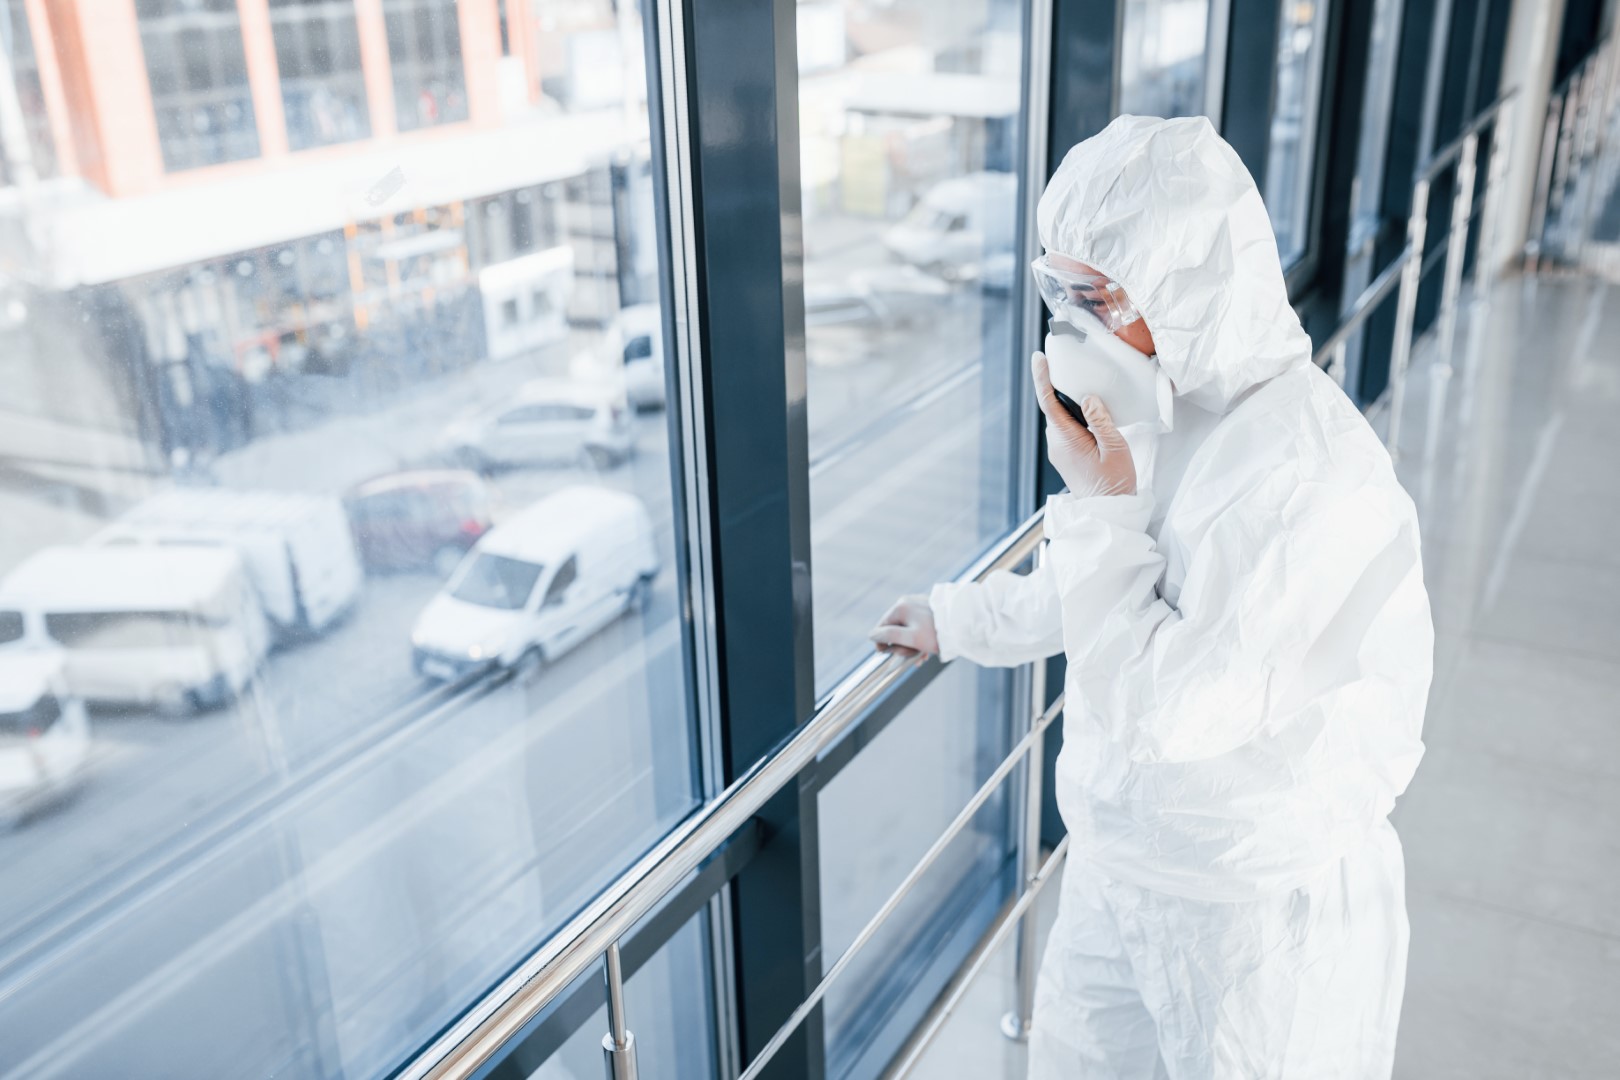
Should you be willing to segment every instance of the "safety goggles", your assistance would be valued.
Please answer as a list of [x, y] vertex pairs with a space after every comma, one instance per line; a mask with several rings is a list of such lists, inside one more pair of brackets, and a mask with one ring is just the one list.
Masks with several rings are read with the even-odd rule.
[[1058, 269], [1050, 264], [1046, 255], [1032, 261], [1031, 267], [1041, 296], [1055, 315], [1060, 315], [1064, 306], [1077, 307], [1088, 312], [1102, 323], [1111, 334], [1141, 318], [1139, 311], [1131, 304], [1120, 284], [1105, 275], [1079, 273]]

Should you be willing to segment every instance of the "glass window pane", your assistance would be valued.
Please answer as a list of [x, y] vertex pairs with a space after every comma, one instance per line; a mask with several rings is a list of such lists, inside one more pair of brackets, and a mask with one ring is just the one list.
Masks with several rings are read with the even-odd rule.
[[910, 0], [884, 5], [800, 0], [798, 18], [816, 679], [823, 690], [871, 648], [864, 636], [893, 598], [953, 574], [1012, 524], [1010, 393], [1019, 365], [1014, 314], [1022, 14], [1013, 0], [974, 0], [946, 5]]
[[[246, 70], [240, 17], [235, 6], [153, 3], [137, 7], [141, 44], [147, 65], [150, 95], [157, 115], [163, 164], [168, 171], [176, 171], [255, 157], [259, 154], [258, 135]], [[69, 68], [76, 60], [71, 53], [66, 58]]]
[[[0, 208], [0, 265], [52, 268], [0, 286], [0, 712], [44, 716], [54, 695], [73, 733], [61, 772], [17, 768], [0, 744], [0, 1072], [50, 1077], [366, 1077], [387, 1075], [695, 807], [699, 793], [675, 523], [684, 489], [665, 411], [626, 409], [626, 333], [660, 334], [658, 244], [645, 83], [628, 80], [584, 119], [509, 101], [485, 123], [376, 140], [363, 97], [328, 114], [338, 138], [320, 152], [165, 176], [242, 154], [241, 131], [254, 141], [236, 0], [140, 0], [139, 33], [120, 38], [118, 20], [79, 20], [86, 37], [54, 58], [73, 83], [81, 53], [114, 58], [97, 76], [139, 80], [111, 91], [138, 100], [149, 91], [142, 55], [172, 57], [155, 137], [69, 117], [95, 150], [71, 197], [27, 200], [28, 230]], [[326, 141], [319, 98], [359, 70], [320, 59], [378, 5], [315, 0], [268, 5], [275, 47], [301, 58], [283, 90], [308, 89], [314, 142]], [[475, 208], [555, 189], [523, 253], [471, 248]], [[407, 42], [463, 95], [459, 48], [440, 51]], [[434, 33], [456, 23], [458, 4], [425, 0], [382, 7], [425, 10]], [[510, 408], [537, 408], [561, 420], [510, 426], [496, 422]], [[542, 608], [548, 582], [572, 565], [561, 604]], [[476, 24], [482, 56], [498, 50], [494, 19]], [[626, 41], [643, 41], [633, 7], [622, 11]], [[499, 72], [470, 72], [499, 101]], [[707, 1042], [680, 1042], [704, 1071]], [[673, 357], [655, 337], [650, 362]]]
[[312, 0], [301, 3], [279, 3], [271, 5], [270, 16], [277, 54], [282, 97], [290, 148], [296, 150], [365, 138], [371, 132], [364, 79], [360, 59], [354, 0]]
[[1327, 0], [1286, 0], [1281, 8], [1274, 101], [1264, 192], [1283, 265], [1288, 267], [1305, 252], [1311, 205], [1317, 124], [1326, 41]]
[[21, 146], [6, 146], [6, 133], [0, 130], [0, 186], [18, 182], [18, 177], [12, 174], [26, 171], [35, 179], [53, 177], [57, 171], [55, 142], [45, 104], [40, 75], [38, 54], [33, 46], [33, 34], [24, 0], [0, 0], [0, 49], [6, 50], [14, 92], [23, 127]]
[[[1008, 746], [1008, 700], [1012, 681], [1007, 671], [979, 669], [965, 663], [952, 665], [823, 789], [818, 800], [823, 967], [831, 967], [1001, 760]], [[830, 1076], [875, 1075], [880, 1071], [855, 1065], [881, 1065], [942, 987], [963, 949], [978, 937], [1006, 894], [1010, 828], [1005, 794], [996, 795], [948, 849], [828, 995], [826, 1032]]]
[[402, 132], [469, 119], [460, 39], [459, 8], [454, 0], [381, 0], [387, 21], [397, 125]]
[[1207, 40], [1210, 0], [1128, 0], [1124, 13], [1121, 59], [1120, 112], [1128, 114], [1167, 117], [1200, 115], [1204, 112], [1207, 75]]
[[1359, 137], [1351, 213], [1352, 221], [1358, 224], [1378, 218], [1389, 133], [1403, 0], [1375, 0], [1368, 60], [1368, 70]]
[[[1351, 202], [1351, 229], [1342, 296], [1346, 312], [1377, 273], [1375, 245], [1382, 221], [1382, 190], [1392, 111], [1402, 0], [1376, 0], [1369, 51], [1368, 69]], [[1354, 364], [1364, 348], [1366, 330], [1358, 329], [1346, 345], [1347, 362]]]

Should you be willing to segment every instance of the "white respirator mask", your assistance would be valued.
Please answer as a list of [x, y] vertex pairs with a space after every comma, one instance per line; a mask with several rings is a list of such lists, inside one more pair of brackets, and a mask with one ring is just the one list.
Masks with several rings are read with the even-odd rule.
[[1077, 305], [1058, 305], [1044, 343], [1052, 384], [1062, 398], [1068, 398], [1069, 411], [1078, 417], [1080, 404], [1087, 396], [1097, 396], [1107, 408], [1118, 429], [1142, 425], [1146, 431], [1156, 434], [1170, 431], [1173, 426], [1173, 385], [1155, 357], [1150, 358], [1110, 333], [1099, 319]]

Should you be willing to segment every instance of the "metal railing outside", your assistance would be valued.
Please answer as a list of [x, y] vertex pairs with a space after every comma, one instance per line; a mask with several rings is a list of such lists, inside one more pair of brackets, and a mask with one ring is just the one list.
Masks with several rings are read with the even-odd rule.
[[[1470, 228], [1476, 215], [1481, 219], [1476, 270], [1476, 290], [1481, 293], [1488, 287], [1493, 270], [1492, 252], [1502, 210], [1500, 202], [1511, 138], [1508, 107], [1518, 96], [1516, 87], [1505, 92], [1473, 118], [1462, 132], [1428, 159], [1414, 177], [1405, 246], [1351, 304], [1335, 329], [1315, 352], [1315, 359], [1342, 387], [1345, 383], [1348, 343], [1393, 292], [1397, 298], [1388, 385], [1380, 401], [1388, 406], [1384, 440], [1393, 458], [1399, 458], [1399, 431], [1405, 402], [1407, 374], [1413, 349], [1418, 296], [1425, 272], [1439, 256], [1438, 249], [1426, 259], [1431, 187], [1449, 169], [1456, 169], [1445, 251], [1445, 269], [1437, 328], [1440, 355], [1450, 354]], [[1479, 207], [1474, 206], [1480, 141], [1486, 129], [1490, 129], [1489, 165]]]
[[[822, 700], [812, 717], [781, 745], [665, 837], [399, 1073], [409, 1080], [471, 1078], [578, 978], [604, 959], [609, 1028], [602, 1041], [609, 1080], [633, 1080], [637, 1072], [634, 1036], [624, 1005], [619, 944], [633, 927], [793, 781], [911, 671], [909, 661], [874, 655], [854, 670]], [[1026, 910], [1062, 855], [1056, 853], [1038, 868], [1039, 779], [1046, 728], [1061, 711], [1062, 699], [1043, 708], [1044, 682], [1035, 676], [1027, 731], [932, 847], [742, 1075], [757, 1075], [941, 854], [1020, 763], [1027, 761], [1029, 775], [1019, 837], [1019, 865], [1026, 884], [1022, 895], [991, 932], [1002, 932]], [[1041, 540], [1045, 516], [1038, 512], [1001, 540], [958, 580], [978, 581], [997, 570], [1016, 568], [1031, 558]]]
[[1613, 38], [1605, 38], [1556, 85], [1549, 96], [1543, 127], [1529, 232], [1524, 253], [1526, 270], [1533, 275], [1558, 264], [1582, 265], [1598, 201], [1612, 193], [1617, 163], [1615, 129], [1616, 92], [1620, 87], [1620, 51]]

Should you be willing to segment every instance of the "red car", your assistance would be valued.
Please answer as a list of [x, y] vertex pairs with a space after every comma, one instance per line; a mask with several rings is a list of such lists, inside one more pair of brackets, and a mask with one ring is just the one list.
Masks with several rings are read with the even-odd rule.
[[491, 491], [479, 475], [471, 471], [446, 469], [398, 472], [376, 477], [352, 488], [343, 499], [360, 557], [369, 572], [430, 569], [447, 578], [468, 549], [493, 526]]

